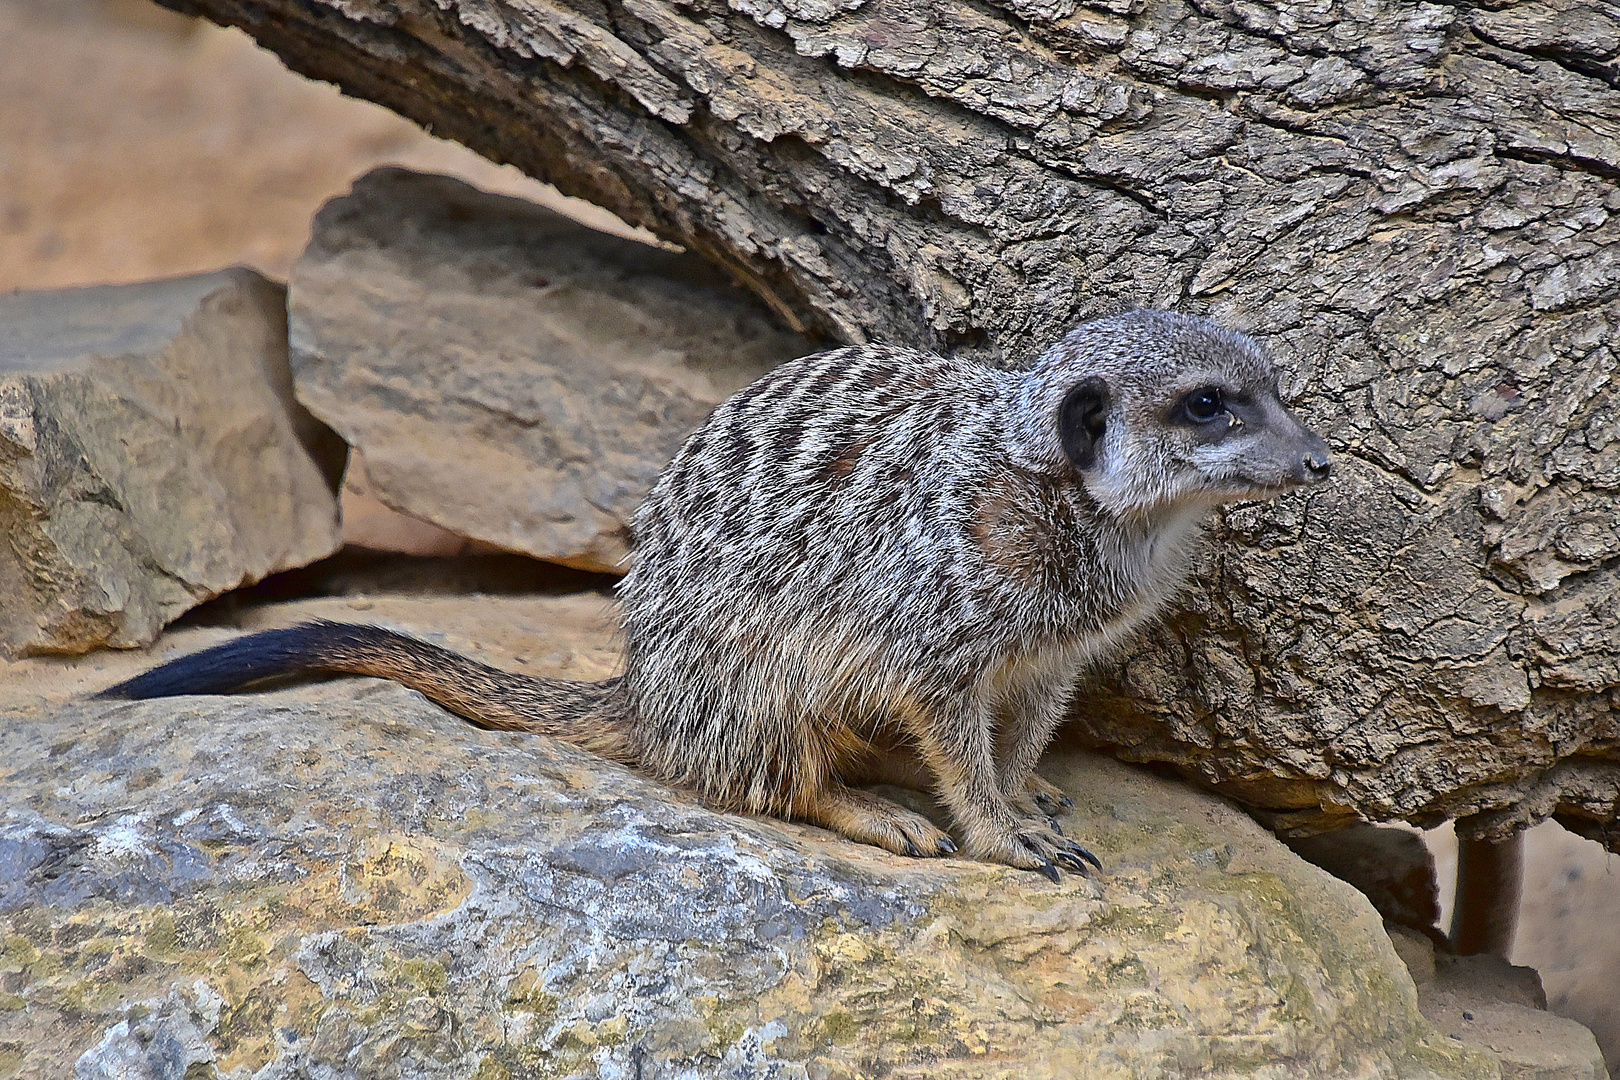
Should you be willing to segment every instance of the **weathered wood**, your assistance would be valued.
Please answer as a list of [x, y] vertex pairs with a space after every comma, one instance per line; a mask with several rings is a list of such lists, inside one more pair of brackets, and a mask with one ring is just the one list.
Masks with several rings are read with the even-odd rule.
[[1183, 307], [1254, 332], [1275, 351], [1300, 412], [1330, 436], [1341, 466], [1330, 491], [1227, 513], [1187, 613], [1138, 649], [1079, 725], [1089, 739], [1220, 784], [1286, 828], [1317, 829], [1358, 814], [1426, 822], [1464, 814], [1486, 836], [1548, 813], [1619, 848], [1620, 746], [1620, 430], [1612, 328], [1620, 313], [1620, 25], [1611, 6], [1554, 0], [1468, 6], [1396, 0], [1094, 0], [690, 0], [165, 0], [170, 6], [242, 26], [296, 69], [383, 104], [722, 263], [796, 325], [832, 340], [894, 340], [1018, 364], [1080, 319], [1130, 303]]
[[1465, 837], [1459, 839], [1456, 892], [1450, 936], [1453, 948], [1460, 955], [1488, 954], [1507, 959], [1511, 952], [1515, 936], [1523, 883], [1524, 833], [1520, 830], [1501, 842]]

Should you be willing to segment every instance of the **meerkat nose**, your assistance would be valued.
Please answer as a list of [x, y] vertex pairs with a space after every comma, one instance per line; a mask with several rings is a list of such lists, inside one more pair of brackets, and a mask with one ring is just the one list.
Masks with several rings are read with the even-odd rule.
[[1319, 481], [1327, 479], [1331, 470], [1331, 465], [1328, 453], [1325, 448], [1312, 448], [1303, 455], [1302, 460], [1306, 477], [1312, 481]]

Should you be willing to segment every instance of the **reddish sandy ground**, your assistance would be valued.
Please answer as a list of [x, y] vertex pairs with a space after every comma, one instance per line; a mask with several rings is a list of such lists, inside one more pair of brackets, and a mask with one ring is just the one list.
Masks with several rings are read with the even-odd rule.
[[343, 97], [332, 87], [295, 77], [243, 35], [175, 15], [144, 0], [0, 0], [0, 289], [126, 282], [244, 263], [283, 280], [307, 239], [314, 210], [366, 170], [384, 162], [457, 175], [484, 188], [542, 201], [611, 228], [612, 216], [440, 139], [382, 108]]
[[[625, 228], [608, 214], [427, 134], [393, 114], [292, 75], [242, 35], [183, 19], [142, 0], [0, 0], [0, 289], [37, 288], [131, 281], [244, 264], [283, 279], [307, 239], [309, 218], [325, 200], [346, 190], [352, 178], [384, 162], [458, 175], [482, 187], [545, 202], [602, 228]], [[1620, 860], [1549, 823], [1530, 833], [1523, 917], [1512, 960], [1539, 968], [1553, 1009], [1593, 1027], [1614, 1071], [1620, 1072]], [[1431, 838], [1445, 874], [1452, 849], [1443, 834]]]

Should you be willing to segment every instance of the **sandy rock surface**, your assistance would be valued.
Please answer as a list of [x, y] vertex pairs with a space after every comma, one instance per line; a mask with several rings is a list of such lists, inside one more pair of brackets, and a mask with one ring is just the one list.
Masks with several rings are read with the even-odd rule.
[[289, 297], [293, 364], [300, 401], [362, 451], [371, 488], [382, 503], [445, 530], [505, 549], [586, 569], [623, 572], [629, 518], [682, 440], [726, 397], [781, 361], [813, 351], [806, 339], [778, 329], [762, 305], [694, 257], [591, 230], [538, 205], [483, 193], [452, 179], [388, 169], [371, 173], [317, 215], [312, 243], [293, 270]]
[[79, 653], [102, 645], [129, 646], [151, 642], [166, 623], [201, 601], [274, 572], [321, 559], [341, 544], [332, 482], [341, 466], [343, 446], [293, 401], [286, 352], [285, 291], [250, 271], [238, 270], [146, 284], [0, 295], [0, 522], [8, 543], [0, 547], [0, 650]]
[[1575, 1021], [1549, 1014], [1541, 981], [1534, 969], [1514, 966], [1499, 958], [1482, 955], [1465, 957], [1430, 954], [1428, 961], [1410, 959], [1414, 951], [1429, 948], [1428, 942], [1414, 943], [1408, 939], [1398, 948], [1417, 982], [1421, 1012], [1453, 1041], [1484, 1046], [1496, 1057], [1505, 1080], [1602, 1080], [1609, 1075], [1592, 1032]]
[[[1042, 769], [1079, 803], [1064, 824], [1103, 855], [1107, 874], [1053, 886], [1034, 875], [962, 860], [909, 861], [799, 825], [714, 813], [628, 771], [545, 739], [479, 731], [388, 682], [343, 679], [269, 693], [132, 704], [86, 703], [81, 696], [143, 667], [141, 656], [103, 653], [77, 661], [15, 660], [0, 669], [0, 918], [0, 1062], [24, 1077], [160, 1075], [163, 1064], [259, 1075], [816, 1077], [1261, 1076], [1461, 1077], [1510, 1075], [1483, 1042], [1444, 1035], [1423, 1018], [1413, 981], [1371, 905], [1355, 890], [1301, 860], [1230, 805], [1135, 769], [1071, 750], [1053, 755]], [[380, 621], [512, 669], [596, 679], [614, 670], [614, 613], [606, 593], [516, 596], [347, 596], [214, 612], [223, 624], [184, 627], [164, 639], [159, 656], [200, 648], [233, 632], [320, 617]], [[1593, 1078], [1594, 1048], [1584, 1071], [1543, 1071], [1545, 1077]]]
[[[118, 1075], [134, 1029], [143, 1051], [199, 1033], [187, 1060], [293, 1075], [390, 1069], [417, 1076], [564, 1074], [743, 1075], [857, 1075], [879, 1068], [899, 1076], [1064, 1076], [1112, 1065], [1124, 1075], [1154, 1075], [1171, 1062], [1242, 1077], [1265, 1065], [1273, 1075], [1478, 1075], [1480, 1056], [1435, 1036], [1417, 1014], [1415, 994], [1370, 908], [1346, 887], [1286, 855], [1239, 813], [1093, 757], [1060, 758], [1048, 775], [1080, 791], [1087, 833], [1114, 868], [1101, 887], [1075, 878], [1056, 888], [1028, 874], [959, 861], [915, 865], [801, 828], [719, 815], [668, 798], [664, 790], [556, 744], [477, 732], [391, 685], [349, 685], [250, 698], [71, 709], [7, 728], [8, 786], [29, 792], [0, 832], [16, 874], [0, 894], [21, 1006], [5, 1018], [6, 1037], [34, 1047], [21, 1075]], [[63, 789], [62, 768], [81, 777]]]
[[445, 587], [463, 584], [440, 574], [393, 582], [406, 591], [385, 594], [339, 595], [238, 608], [212, 607], [164, 633], [160, 641], [145, 651], [98, 651], [69, 662], [47, 657], [0, 661], [0, 708], [16, 715], [44, 716], [161, 662], [218, 643], [244, 632], [289, 626], [312, 619], [368, 622], [395, 627], [448, 648], [483, 656], [490, 663], [529, 674], [585, 679], [608, 678], [618, 663], [616, 610], [609, 594], [595, 591], [518, 595], [455, 594]]
[[445, 557], [498, 552], [497, 548], [388, 506], [378, 496], [367, 469], [363, 452], [351, 449], [340, 493], [340, 505], [345, 543], [372, 551], [427, 557]]

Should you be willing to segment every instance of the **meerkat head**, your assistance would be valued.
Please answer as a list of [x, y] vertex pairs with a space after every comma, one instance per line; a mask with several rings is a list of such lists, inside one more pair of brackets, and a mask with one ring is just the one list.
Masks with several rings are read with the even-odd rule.
[[1264, 498], [1327, 479], [1330, 469], [1326, 442], [1298, 421], [1279, 399], [1276, 374], [1255, 341], [1200, 318], [1144, 309], [1095, 321], [1074, 330], [1026, 371], [1023, 407], [1021, 449], [1050, 468], [1076, 472], [1091, 495], [1106, 509], [1123, 516], [1176, 506]]

